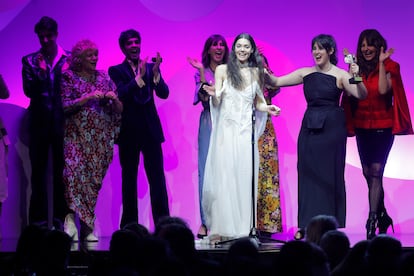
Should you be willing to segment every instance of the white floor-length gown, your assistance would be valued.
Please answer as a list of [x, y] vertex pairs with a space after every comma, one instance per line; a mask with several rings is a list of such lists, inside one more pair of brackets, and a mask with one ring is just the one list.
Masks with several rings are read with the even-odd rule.
[[[202, 204], [205, 215], [207, 226], [210, 232], [210, 236], [216, 235], [233, 238], [248, 235], [252, 227], [252, 150], [252, 107], [256, 96], [263, 98], [263, 94], [258, 83], [255, 81], [240, 91], [230, 85], [228, 81], [224, 80], [222, 90], [215, 93], [221, 98], [220, 102], [216, 107], [210, 102], [212, 118], [212, 130], [208, 155], [206, 161], [203, 190], [203, 200]], [[254, 146], [255, 160], [254, 173], [254, 191], [257, 191], [258, 169], [258, 152], [257, 141], [265, 126], [267, 113], [256, 111], [255, 130], [254, 136], [255, 140]]]

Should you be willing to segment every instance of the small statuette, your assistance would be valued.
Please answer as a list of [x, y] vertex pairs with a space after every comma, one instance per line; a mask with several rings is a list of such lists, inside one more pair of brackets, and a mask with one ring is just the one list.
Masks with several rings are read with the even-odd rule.
[[[344, 57], [344, 62], [348, 64], [356, 63], [356, 57], [348, 51], [349, 50], [345, 48], [343, 51]], [[353, 77], [349, 79], [349, 83], [352, 84], [356, 84], [362, 82], [362, 77], [357, 74], [353, 74]]]

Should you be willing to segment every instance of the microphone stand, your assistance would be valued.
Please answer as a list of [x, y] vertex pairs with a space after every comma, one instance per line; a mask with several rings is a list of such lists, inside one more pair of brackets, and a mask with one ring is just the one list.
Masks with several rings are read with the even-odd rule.
[[260, 244], [260, 242], [257, 229], [256, 228], [256, 200], [255, 193], [256, 195], [255, 178], [255, 156], [254, 158], [255, 152], [255, 133], [256, 115], [255, 106], [253, 101], [252, 108], [252, 123], [251, 138], [252, 166], [251, 192], [252, 218], [252, 227], [249, 233], [249, 237], [253, 238], [254, 239]]

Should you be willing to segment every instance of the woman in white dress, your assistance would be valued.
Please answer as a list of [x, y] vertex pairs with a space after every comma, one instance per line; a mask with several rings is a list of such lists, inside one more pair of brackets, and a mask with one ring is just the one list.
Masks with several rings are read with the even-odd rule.
[[[258, 154], [257, 141], [265, 125], [267, 114], [280, 115], [280, 109], [274, 105], [268, 105], [263, 97], [264, 73], [262, 60], [252, 36], [243, 32], [235, 38], [230, 55], [228, 63], [217, 66], [215, 73], [215, 86], [204, 86], [206, 91], [211, 95], [210, 106], [212, 117], [212, 131], [205, 169], [203, 191], [203, 200], [202, 204], [207, 226], [210, 230], [210, 238], [234, 238], [248, 235], [253, 225], [252, 202], [257, 196], [252, 194], [252, 190], [257, 192], [258, 166]], [[254, 167], [252, 155], [254, 151]], [[253, 182], [256, 187], [251, 187]], [[252, 147], [252, 137], [254, 142]]]

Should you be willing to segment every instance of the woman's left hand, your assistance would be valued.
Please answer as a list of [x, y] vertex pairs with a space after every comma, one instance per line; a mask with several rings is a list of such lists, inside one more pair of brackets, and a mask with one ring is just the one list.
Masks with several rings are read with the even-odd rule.
[[187, 56], [187, 60], [190, 64], [191, 65], [196, 69], [201, 70], [203, 68], [203, 64], [201, 62], [194, 58], [188, 57]]
[[272, 105], [268, 105], [268, 113], [274, 116], [279, 116], [281, 111], [281, 110], [278, 106]]
[[384, 48], [382, 47], [381, 46], [379, 58], [379, 62], [381, 63], [385, 61], [385, 59], [389, 58], [394, 52], [394, 49], [392, 48], [388, 49], [385, 53], [384, 50]]

